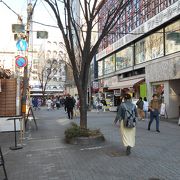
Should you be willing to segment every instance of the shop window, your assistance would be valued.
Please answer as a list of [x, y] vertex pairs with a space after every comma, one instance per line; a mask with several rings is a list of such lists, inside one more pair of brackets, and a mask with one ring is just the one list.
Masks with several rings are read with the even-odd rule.
[[51, 60], [49, 58], [47, 61], [47, 64], [51, 64]]
[[178, 20], [178, 21], [170, 25], [165, 28], [165, 51], [166, 55], [180, 51], [180, 20]]
[[116, 70], [121, 70], [121, 69], [129, 67], [133, 65], [133, 47], [131, 46], [129, 47], [128, 47], [122, 50], [117, 53], [116, 54]]
[[57, 51], [53, 51], [53, 57], [56, 57], [57, 55]]
[[163, 30], [160, 30], [149, 36], [141, 40], [136, 43], [135, 44], [135, 63], [138, 64], [154, 59], [158, 58], [162, 56], [163, 56], [163, 46], [164, 48], [163, 41]]
[[51, 45], [51, 42], [49, 41], [46, 43], [49, 45]]
[[55, 77], [54, 76], [53, 81], [57, 82], [57, 78]]
[[99, 61], [98, 62], [98, 77], [102, 76], [103, 74], [103, 60]]
[[53, 59], [52, 62], [54, 65], [57, 65], [58, 63], [56, 59]]
[[57, 74], [57, 69], [55, 68], [54, 67], [53, 72], [54, 75]]
[[50, 57], [51, 55], [51, 51], [49, 49], [47, 52], [47, 56]]
[[114, 72], [115, 72], [115, 54], [111, 56], [110, 56], [106, 58], [105, 57], [104, 64], [104, 74], [108, 74]]

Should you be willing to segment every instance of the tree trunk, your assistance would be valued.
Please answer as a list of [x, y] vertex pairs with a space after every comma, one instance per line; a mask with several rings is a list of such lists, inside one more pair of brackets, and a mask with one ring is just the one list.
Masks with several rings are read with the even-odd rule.
[[43, 100], [42, 105], [45, 106], [46, 104], [45, 91], [43, 89], [42, 94]]
[[79, 90], [78, 93], [79, 93], [80, 107], [80, 127], [86, 129], [87, 129], [87, 98], [86, 100], [87, 96], [87, 90]]

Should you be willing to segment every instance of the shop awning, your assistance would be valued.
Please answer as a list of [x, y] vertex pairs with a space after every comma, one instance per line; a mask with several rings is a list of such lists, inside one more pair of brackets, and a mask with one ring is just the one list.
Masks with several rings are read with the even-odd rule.
[[125, 81], [118, 82], [114, 84], [113, 83], [111, 87], [110, 85], [108, 89], [110, 90], [115, 89], [120, 89], [133, 87], [135, 85], [144, 81], [144, 78], [135, 78], [137, 79], [133, 79]]

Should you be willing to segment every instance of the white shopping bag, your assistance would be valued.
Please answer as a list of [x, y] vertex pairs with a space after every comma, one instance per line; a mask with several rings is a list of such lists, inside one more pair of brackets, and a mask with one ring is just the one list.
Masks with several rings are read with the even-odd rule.
[[178, 124], [180, 127], [180, 118], [179, 116]]
[[165, 103], [162, 103], [161, 106], [160, 111], [160, 115], [165, 116], [166, 107]]

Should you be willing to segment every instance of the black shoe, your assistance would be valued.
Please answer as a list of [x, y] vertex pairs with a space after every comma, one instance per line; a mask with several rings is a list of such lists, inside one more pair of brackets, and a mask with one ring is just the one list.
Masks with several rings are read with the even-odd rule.
[[129, 146], [127, 146], [126, 153], [127, 156], [131, 154], [131, 147]]
[[159, 130], [155, 130], [159, 133], [161, 132]]
[[150, 131], [150, 128], [146, 129], [149, 131]]

